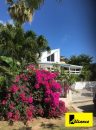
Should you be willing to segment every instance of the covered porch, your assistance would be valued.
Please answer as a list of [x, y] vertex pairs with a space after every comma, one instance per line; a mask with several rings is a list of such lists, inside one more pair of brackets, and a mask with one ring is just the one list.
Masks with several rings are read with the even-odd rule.
[[65, 73], [74, 74], [81, 74], [82, 68], [84, 67], [81, 66], [68, 64], [60, 64], [61, 68], [61, 73]]
[[77, 75], [81, 74], [82, 68], [84, 67], [80, 66], [68, 64], [65, 64], [61, 62], [59, 63], [55, 63], [47, 62], [45, 63], [39, 63], [39, 68], [42, 69], [48, 70], [51, 71], [55, 71], [56, 67], [60, 72], [61, 70], [62, 75], [63, 73], [74, 74], [79, 74]]

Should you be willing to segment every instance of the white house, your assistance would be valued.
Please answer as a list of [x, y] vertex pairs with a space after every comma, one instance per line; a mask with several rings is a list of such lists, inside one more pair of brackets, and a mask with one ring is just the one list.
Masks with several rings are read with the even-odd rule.
[[42, 55], [40, 59], [40, 62], [43, 63], [59, 63], [60, 61], [60, 49], [56, 49], [52, 50], [49, 52], [46, 51], [42, 53]]
[[52, 50], [49, 52], [46, 51], [42, 53], [42, 55], [40, 59], [39, 60], [39, 67], [42, 69], [51, 70], [49, 71], [54, 71], [54, 64], [57, 65], [60, 70], [63, 69], [61, 70], [65, 70], [63, 71], [71, 74], [80, 74], [82, 69], [82, 66], [75, 65], [67, 64], [63, 61], [64, 62], [60, 61], [60, 49], [55, 49], [53, 50]]

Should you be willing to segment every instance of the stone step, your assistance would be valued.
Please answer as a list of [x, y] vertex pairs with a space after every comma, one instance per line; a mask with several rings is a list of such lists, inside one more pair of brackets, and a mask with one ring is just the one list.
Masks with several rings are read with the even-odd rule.
[[78, 100], [80, 99], [76, 100], [73, 100], [72, 103], [84, 103], [89, 102], [93, 102], [93, 98], [88, 98], [90, 99], [82, 99]]
[[72, 106], [76, 111], [77, 112], [83, 112], [83, 110], [79, 108], [75, 105], [72, 105]]

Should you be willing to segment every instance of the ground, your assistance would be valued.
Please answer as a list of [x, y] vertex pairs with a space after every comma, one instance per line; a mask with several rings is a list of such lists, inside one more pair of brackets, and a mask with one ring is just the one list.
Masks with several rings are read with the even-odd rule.
[[[32, 128], [32, 130], [80, 130], [80, 128], [75, 129], [73, 128], [65, 128], [64, 125], [64, 117], [63, 117], [59, 119], [45, 119], [41, 118], [35, 119], [31, 122], [30, 121], [29, 126], [33, 127]], [[15, 122], [13, 126], [9, 126], [8, 123], [9, 122], [0, 122], [0, 128], [1, 126], [0, 130], [26, 130], [25, 127], [22, 122]]]
[[88, 102], [87, 102], [83, 104], [82, 102], [81, 104], [79, 103], [74, 105], [77, 106], [80, 110], [81, 108], [82, 112], [92, 112], [93, 114], [94, 126], [91, 128], [86, 128], [82, 130], [96, 130], [96, 108], [94, 108], [94, 105], [92, 101]]
[[[64, 115], [63, 117], [56, 119], [52, 119], [40, 118], [34, 119], [34, 120], [29, 122], [29, 126], [33, 127], [32, 128], [32, 130], [67, 130], [67, 127], [66, 129], [64, 126]], [[2, 121], [0, 123], [0, 130], [25, 130], [25, 127], [23, 123], [21, 122], [15, 122], [13, 126], [9, 126], [8, 122]], [[70, 107], [68, 111], [70, 112], [74, 112], [76, 110], [72, 107]], [[71, 128], [68, 129], [69, 130], [71, 130]], [[73, 128], [72, 130], [74, 130]], [[78, 130], [80, 130], [79, 128]]]
[[[65, 128], [64, 125], [65, 120], [64, 122], [64, 116], [58, 119], [53, 119], [39, 118], [32, 120], [34, 121], [29, 122], [29, 126], [33, 127], [32, 128], [32, 130], [96, 130], [96, 118], [94, 113], [94, 127], [90, 128]], [[9, 122], [5, 122], [3, 121], [1, 122], [0, 123], [0, 130], [25, 130], [25, 127], [23, 123], [21, 122], [15, 122], [13, 126], [9, 126], [8, 123]], [[94, 112], [93, 109], [93, 104], [89, 105], [86, 106], [85, 104], [85, 107], [81, 106], [78, 107], [82, 107], [83, 110], [87, 112]], [[69, 112], [73, 112], [76, 110], [72, 107], [70, 107], [69, 110]]]

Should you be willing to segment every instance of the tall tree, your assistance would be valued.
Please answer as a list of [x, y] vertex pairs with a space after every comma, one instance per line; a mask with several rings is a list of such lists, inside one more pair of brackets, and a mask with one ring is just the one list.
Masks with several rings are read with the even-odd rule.
[[27, 21], [32, 21], [32, 17], [34, 13], [34, 11], [38, 9], [43, 4], [44, 0], [7, 0], [8, 5], [9, 5], [8, 9], [9, 13], [13, 20], [17, 21], [21, 24]]
[[82, 72], [80, 76], [80, 78], [82, 78], [84, 80], [90, 80], [91, 75], [92, 75], [91, 71], [90, 66], [92, 63], [92, 57], [89, 56], [84, 54], [82, 54], [78, 56], [73, 56], [70, 58], [68, 63], [71, 64], [83, 66]]
[[28, 21], [32, 21], [32, 17], [35, 11], [35, 10], [39, 9], [42, 4], [43, 4], [44, 0], [6, 0], [8, 4], [8, 11], [10, 15], [13, 20], [20, 23], [20, 24], [24, 24], [23, 23]]
[[89, 55], [82, 54], [78, 56], [72, 56], [69, 60], [68, 62], [69, 64], [80, 65], [82, 66], [91, 64], [92, 62], [93, 57], [87, 56]]
[[92, 81], [96, 81], [96, 63], [92, 63], [90, 66], [91, 73], [92, 73], [90, 77], [91, 82]]
[[[44, 3], [45, 0], [6, 0], [8, 5], [8, 9], [9, 13], [13, 20], [19, 22], [21, 24], [23, 24], [25, 22], [32, 21], [32, 19], [34, 12], [40, 8]], [[62, 1], [60, 0], [55, 0], [58, 1]]]
[[48, 43], [44, 36], [40, 35], [42, 36], [37, 36], [34, 32], [30, 31], [24, 32], [24, 31], [21, 26], [16, 26], [12, 27], [14, 26], [7, 24], [9, 25], [4, 26], [0, 32], [0, 55], [3, 56], [12, 57], [13, 61], [13, 65], [14, 64], [14, 60], [18, 60], [21, 64], [33, 62], [34, 63], [36, 63], [40, 57], [42, 52], [46, 50], [49, 50], [50, 48], [49, 46], [48, 48]]

